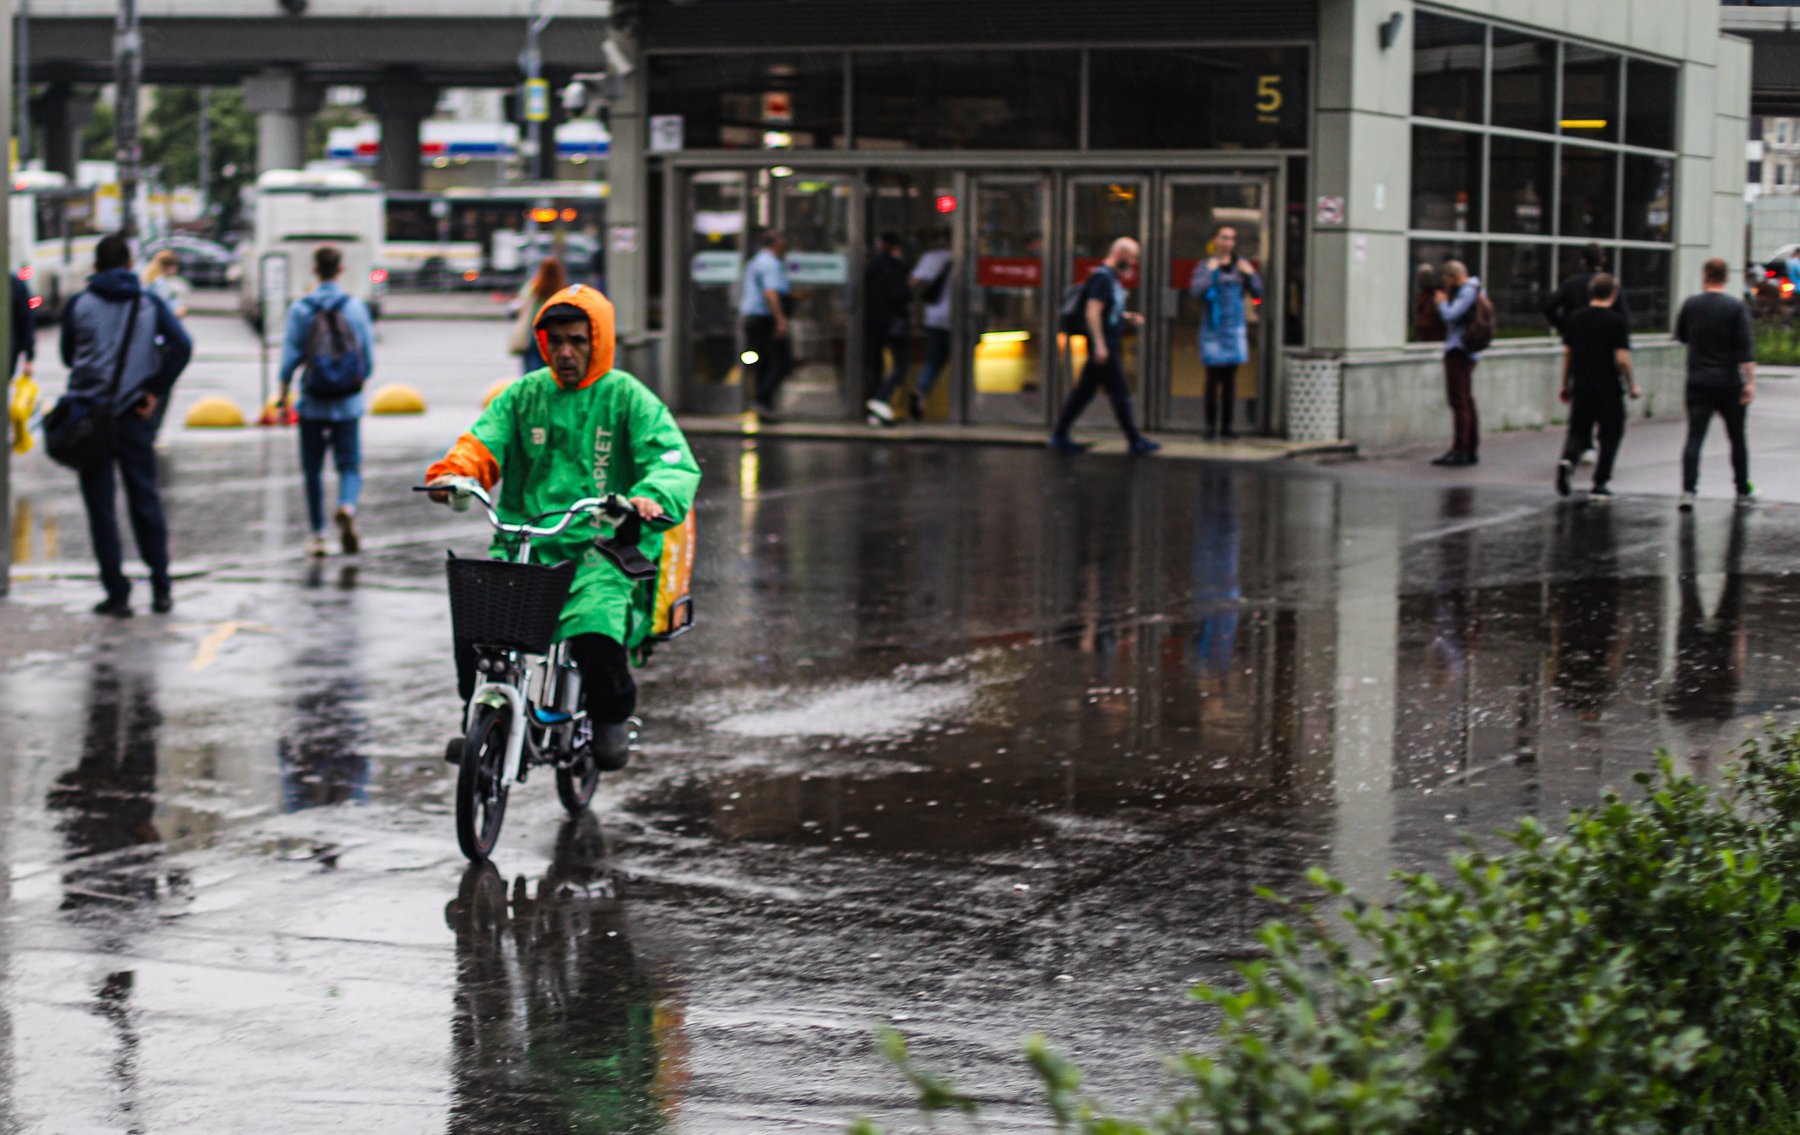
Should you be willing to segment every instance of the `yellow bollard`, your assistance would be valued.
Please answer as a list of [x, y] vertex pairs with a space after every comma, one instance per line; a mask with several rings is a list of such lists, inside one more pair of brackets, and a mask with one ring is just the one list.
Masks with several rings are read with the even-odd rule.
[[191, 407], [185, 419], [185, 425], [189, 428], [239, 428], [245, 426], [246, 422], [243, 413], [235, 403], [223, 397], [212, 396], [202, 398]]
[[425, 400], [415, 388], [396, 383], [382, 386], [375, 391], [370, 402], [369, 412], [378, 415], [394, 415], [423, 414], [426, 409]]
[[484, 410], [505, 390], [516, 380], [509, 378], [496, 381], [487, 391], [481, 400], [481, 405]]

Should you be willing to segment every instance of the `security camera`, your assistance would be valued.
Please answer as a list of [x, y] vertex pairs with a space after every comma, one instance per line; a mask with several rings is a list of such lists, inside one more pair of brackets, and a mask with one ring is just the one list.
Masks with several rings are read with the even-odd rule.
[[582, 114], [586, 109], [590, 95], [587, 84], [579, 78], [568, 83], [561, 91], [561, 102], [564, 112], [572, 117]]
[[628, 78], [636, 70], [635, 65], [613, 38], [609, 37], [604, 41], [602, 50], [611, 74], [620, 79]]

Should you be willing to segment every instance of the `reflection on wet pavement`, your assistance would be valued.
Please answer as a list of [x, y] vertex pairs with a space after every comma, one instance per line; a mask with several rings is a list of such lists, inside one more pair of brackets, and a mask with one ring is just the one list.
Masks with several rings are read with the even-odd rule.
[[[1204, 1042], [1211, 1018], [1181, 994], [1255, 951], [1259, 885], [1289, 890], [1317, 862], [1367, 890], [1530, 814], [1551, 820], [1651, 764], [1657, 746], [1706, 775], [1763, 714], [1792, 718], [1797, 660], [1785, 632], [1800, 594], [1786, 559], [1797, 521], [1786, 511], [1676, 513], [1666, 500], [1571, 508], [1542, 492], [1373, 486], [1300, 469], [1057, 461], [1013, 450], [705, 441], [698, 632], [663, 651], [644, 674], [647, 750], [602, 788], [597, 817], [566, 822], [543, 776], [516, 791], [494, 866], [466, 869], [455, 852], [442, 743], [457, 723], [440, 563], [445, 547], [479, 548], [479, 529], [410, 497], [419, 446], [371, 446], [362, 563], [298, 561], [297, 492], [260, 445], [171, 450], [176, 545], [192, 570], [175, 618], [84, 629], [75, 649], [0, 650], [8, 767], [0, 843], [11, 866], [0, 951], [11, 1011], [0, 1030], [0, 1130], [43, 1131], [727, 1131], [831, 1128], [853, 1113], [903, 1114], [903, 1092], [869, 1046], [874, 1023], [900, 1023], [923, 1055], [993, 1102], [994, 1131], [1041, 1127], [1016, 1046], [1036, 1028], [1055, 1036], [1110, 1099], [1152, 1100], [1163, 1081], [1150, 1054]], [[89, 581], [28, 582], [0, 617], [36, 636], [85, 604]], [[30, 494], [29, 544], [79, 564], [80, 515], [50, 492]]]

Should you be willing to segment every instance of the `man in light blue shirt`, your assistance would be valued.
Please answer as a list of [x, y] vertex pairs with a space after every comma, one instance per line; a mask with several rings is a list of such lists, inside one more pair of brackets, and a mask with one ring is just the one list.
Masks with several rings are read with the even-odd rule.
[[1446, 329], [1444, 361], [1447, 400], [1453, 415], [1453, 441], [1451, 450], [1433, 461], [1433, 465], [1450, 466], [1478, 464], [1479, 421], [1472, 381], [1479, 354], [1465, 347], [1464, 336], [1481, 292], [1480, 279], [1471, 277], [1464, 262], [1452, 259], [1445, 262], [1439, 276], [1444, 287], [1436, 294], [1438, 311]]
[[[342, 255], [334, 246], [322, 245], [314, 251], [314, 270], [318, 286], [289, 309], [279, 373], [278, 409], [286, 409], [294, 371], [307, 367], [298, 402], [300, 453], [310, 527], [306, 555], [320, 558], [327, 554], [323, 491], [323, 464], [327, 447], [331, 450], [339, 478], [338, 506], [335, 517], [345, 555], [355, 555], [361, 547], [355, 518], [361, 483], [359, 426], [364, 410], [359, 381], [354, 391], [340, 394], [327, 393], [319, 375], [311, 373], [323, 355], [359, 352], [363, 380], [372, 374], [374, 361], [372, 321], [366, 304], [345, 292], [336, 281], [342, 270]], [[351, 342], [334, 341], [334, 337], [347, 332]]]
[[783, 233], [772, 229], [762, 234], [760, 250], [746, 264], [739, 300], [739, 312], [742, 317], [748, 365], [752, 374], [752, 409], [762, 418], [774, 418], [779, 388], [793, 366], [789, 328], [791, 291], [783, 258], [787, 247]]

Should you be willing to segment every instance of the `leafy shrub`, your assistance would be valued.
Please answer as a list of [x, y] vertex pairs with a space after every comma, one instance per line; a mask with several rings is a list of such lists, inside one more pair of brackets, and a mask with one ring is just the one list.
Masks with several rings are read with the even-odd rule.
[[[1179, 1089], [1167, 1110], [1139, 1118], [1116, 1117], [1079, 1093], [1080, 1073], [1035, 1039], [1027, 1051], [1059, 1127], [1094, 1135], [1161, 1135], [1203, 1131], [1234, 1135], [1663, 1135], [1773, 1135], [1800, 1129], [1800, 734], [1746, 746], [1724, 791], [1675, 775], [1666, 757], [1658, 774], [1639, 774], [1640, 800], [1608, 795], [1598, 807], [1577, 812], [1555, 838], [1530, 819], [1514, 830], [1506, 853], [1458, 855], [1447, 881], [1425, 874], [1396, 876], [1397, 897], [1385, 907], [1369, 906], [1321, 871], [1311, 873], [1337, 920], [1312, 904], [1283, 903], [1290, 917], [1261, 931], [1268, 958], [1242, 966], [1243, 988], [1194, 990], [1224, 1013], [1215, 1049], [1170, 1059]], [[882, 1042], [917, 1090], [924, 1110], [977, 1112], [974, 1101], [915, 1065], [897, 1033]], [[876, 1135], [866, 1120], [851, 1130]]]

